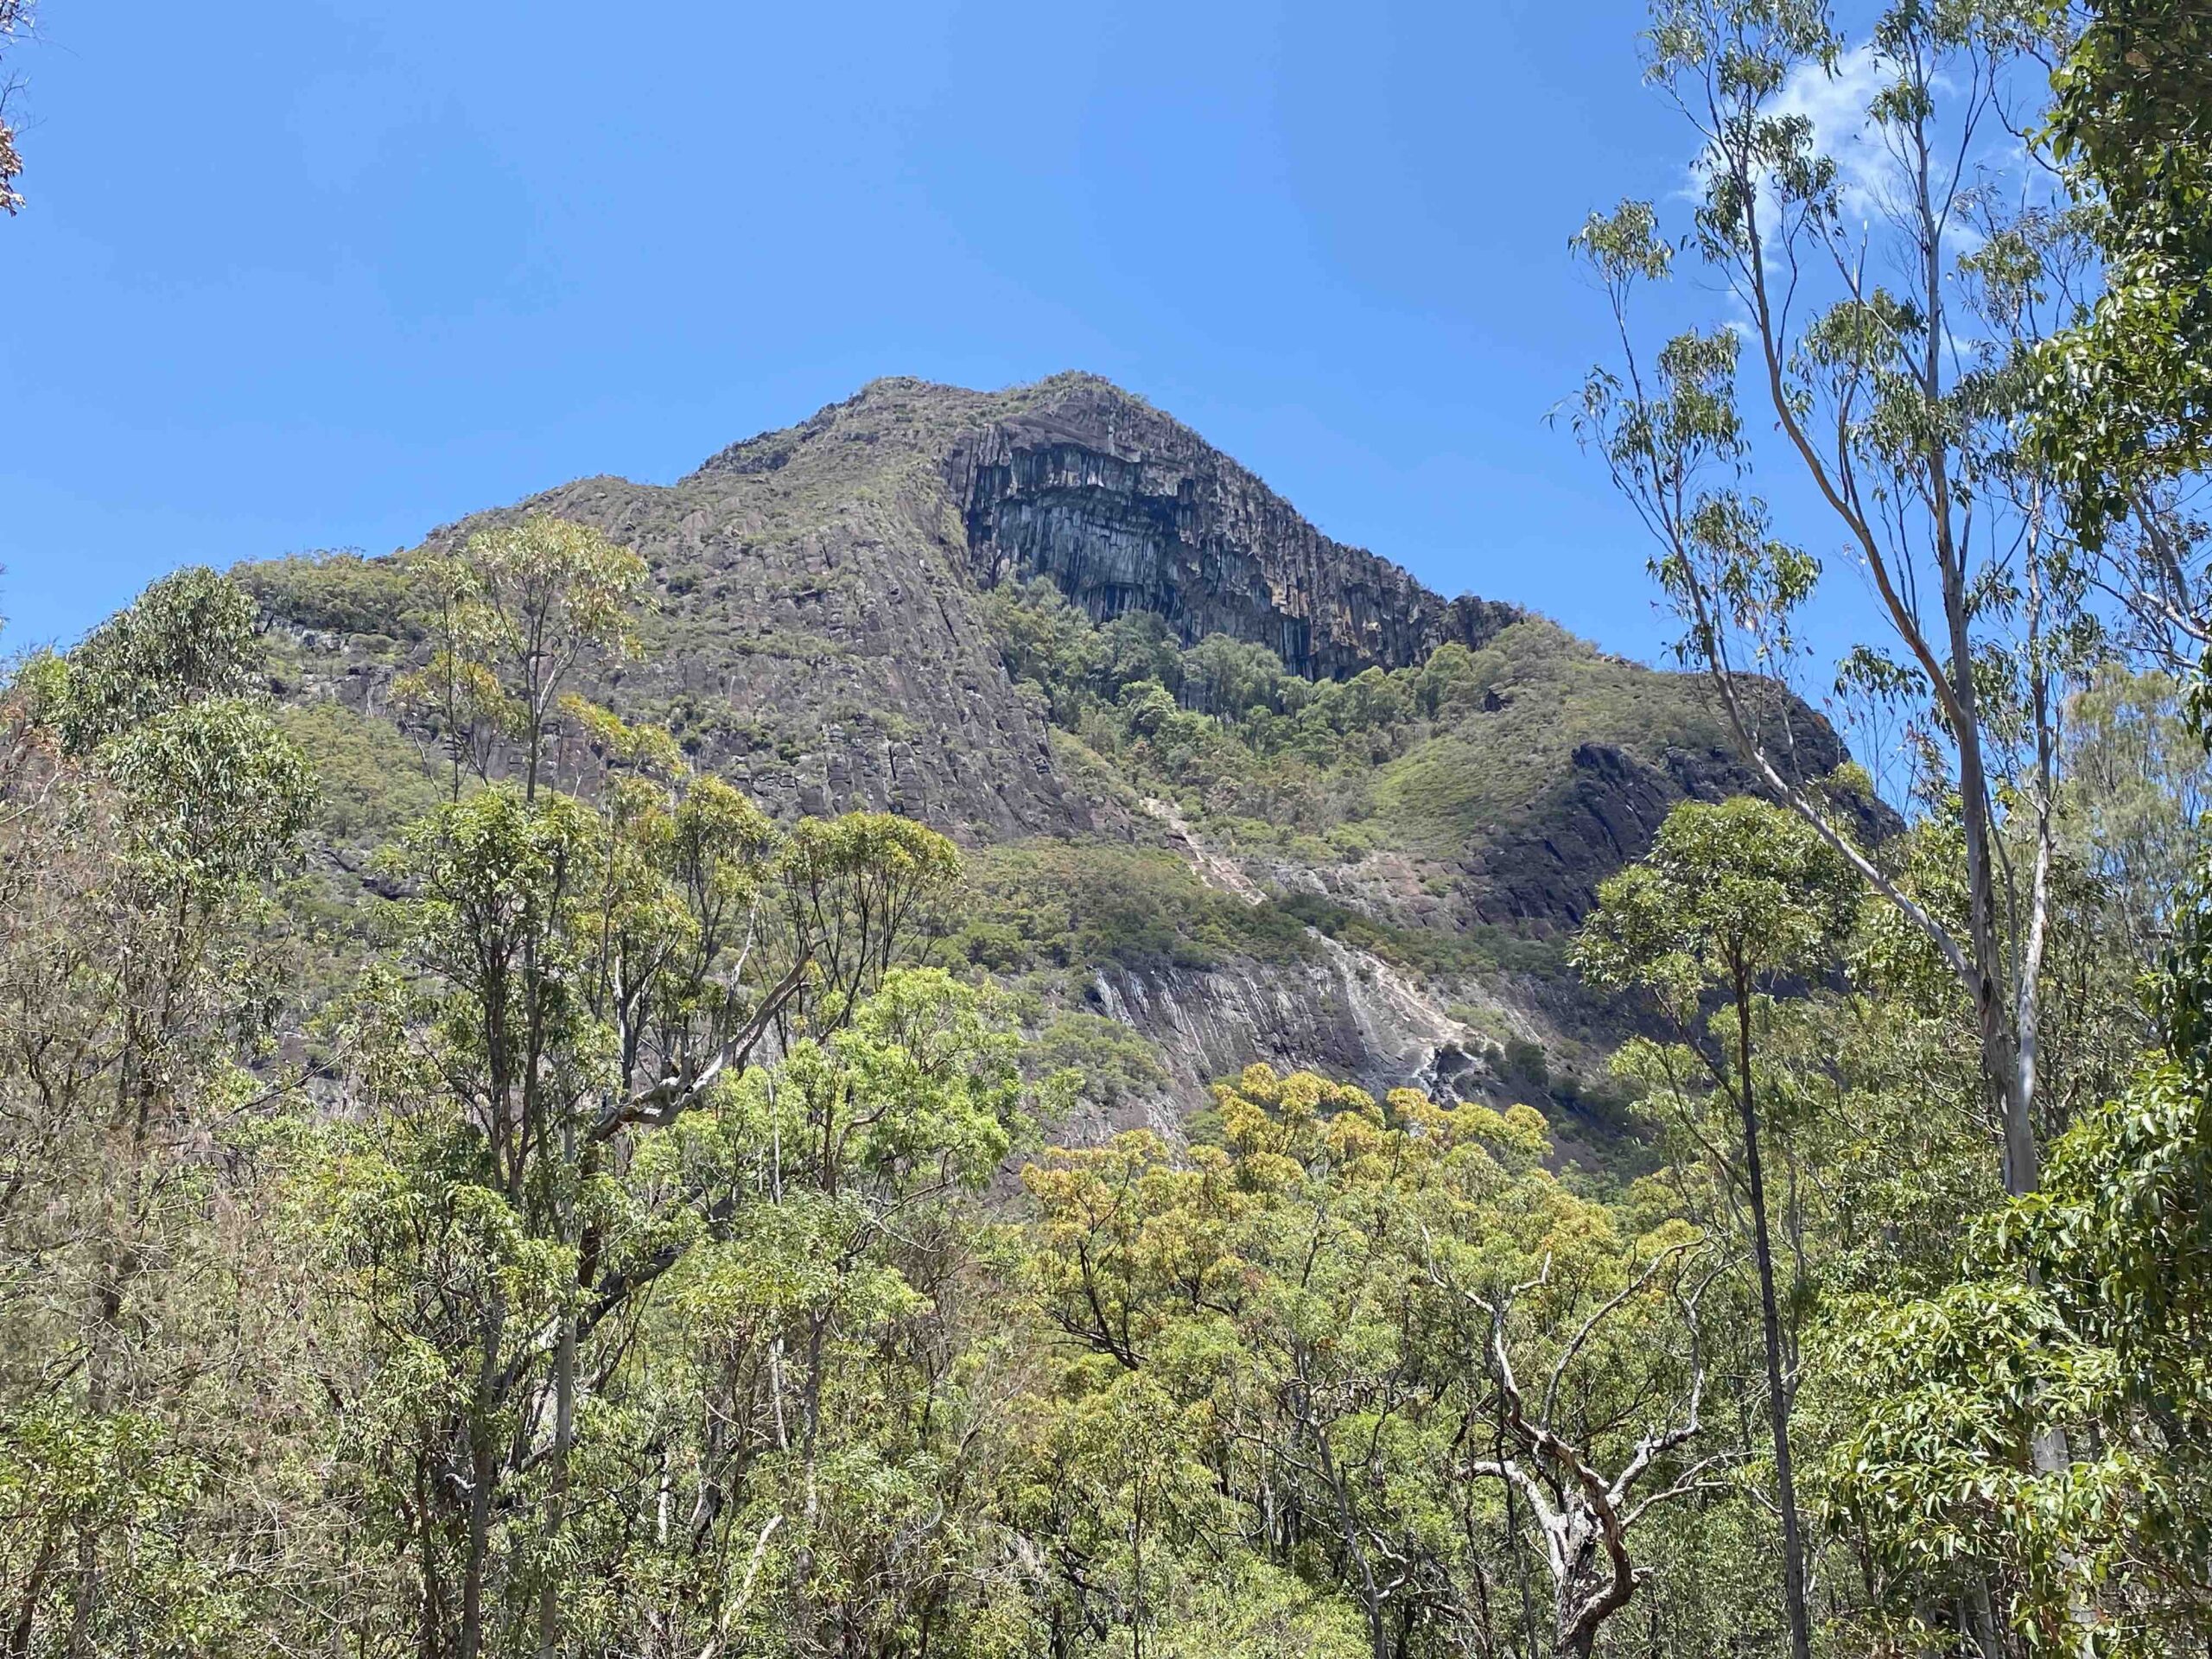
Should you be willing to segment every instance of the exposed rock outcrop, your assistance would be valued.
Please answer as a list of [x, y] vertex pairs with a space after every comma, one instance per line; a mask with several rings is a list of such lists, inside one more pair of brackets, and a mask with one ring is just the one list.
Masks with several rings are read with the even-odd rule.
[[1291, 669], [1310, 677], [1341, 677], [1373, 665], [1394, 668], [1417, 663], [1446, 639], [1476, 646], [1522, 615], [1514, 607], [1466, 596], [1446, 601], [1394, 563], [1323, 536], [1255, 476], [1178, 423], [1103, 383], [1072, 377], [1052, 399], [962, 439], [947, 461], [950, 481], [964, 518], [970, 566], [982, 584], [1046, 575], [1096, 621], [1135, 610], [1160, 613], [1186, 645], [1215, 632], [1267, 645]]

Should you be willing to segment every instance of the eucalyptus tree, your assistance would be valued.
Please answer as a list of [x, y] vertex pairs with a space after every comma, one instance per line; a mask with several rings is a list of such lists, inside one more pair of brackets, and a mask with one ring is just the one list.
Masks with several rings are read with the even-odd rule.
[[[703, 1236], [674, 1264], [683, 1306], [718, 1339], [696, 1351], [721, 1353], [731, 1332], [753, 1332], [753, 1360], [733, 1387], [704, 1389], [686, 1437], [702, 1477], [694, 1535], [735, 1541], [756, 1556], [771, 1536], [782, 1547], [757, 1586], [750, 1639], [785, 1652], [851, 1651], [861, 1630], [883, 1645], [917, 1628], [957, 1643], [956, 1610], [1005, 1575], [1005, 1548], [982, 1473], [1002, 1454], [991, 1334], [972, 1327], [979, 1232], [968, 1209], [1026, 1129], [1032, 1101], [1003, 1001], [932, 969], [896, 968], [876, 982], [847, 1016], [723, 1091], [713, 1112], [695, 1116], [637, 1166], [640, 1191], [675, 1193]], [[709, 1585], [700, 1610], [718, 1642], [746, 1639], [744, 1587]], [[753, 1437], [734, 1431], [738, 1414], [752, 1418]]]
[[[1440, 1106], [1404, 1089], [1379, 1103], [1353, 1086], [1257, 1065], [1216, 1087], [1224, 1144], [1178, 1149], [1142, 1131], [1098, 1147], [1054, 1151], [1023, 1175], [1037, 1205], [1025, 1276], [1044, 1318], [1062, 1338], [1039, 1392], [1061, 1402], [1048, 1449], [1066, 1453], [1065, 1475], [1032, 1513], [1036, 1552], [1054, 1568], [1055, 1624], [1152, 1635], [1213, 1580], [1232, 1586], [1255, 1567], [1289, 1572], [1357, 1611], [1370, 1656], [1519, 1651], [1585, 1656], [1647, 1583], [1669, 1515], [1715, 1491], [1730, 1452], [1702, 1448], [1712, 1352], [1702, 1305], [1713, 1266], [1694, 1229], [1673, 1220], [1637, 1236], [1621, 1213], [1575, 1194], [1542, 1166], [1550, 1147], [1540, 1116], [1524, 1107]], [[1546, 1593], [1521, 1580], [1517, 1615], [1503, 1593], [1530, 1545]]]
[[268, 1541], [226, 1505], [219, 1471], [245, 1465], [254, 1449], [235, 1440], [226, 1389], [245, 1360], [234, 1249], [221, 1224], [250, 1168], [257, 1111], [272, 1092], [245, 1067], [265, 1059], [277, 999], [270, 954], [256, 930], [267, 887], [305, 830], [315, 798], [308, 767], [252, 689], [251, 603], [212, 572], [193, 569], [161, 582], [67, 657], [32, 658], [0, 701], [0, 1564], [10, 1651], [123, 1651], [217, 1639], [243, 1615], [223, 1560], [258, 1560]]
[[922, 826], [860, 814], [780, 834], [737, 791], [713, 779], [618, 781], [601, 806], [499, 784], [442, 806], [406, 834], [385, 865], [405, 892], [394, 922], [406, 976], [373, 976], [353, 1036], [356, 1096], [368, 1121], [337, 1169], [335, 1257], [355, 1306], [392, 1340], [371, 1340], [356, 1409], [384, 1423], [362, 1446], [373, 1475], [416, 1520], [409, 1548], [425, 1645], [472, 1659], [532, 1624], [540, 1653], [567, 1651], [563, 1599], [572, 1590], [571, 1476], [582, 1408], [603, 1396], [633, 1340], [651, 1290], [702, 1240], [725, 1236], [745, 1215], [747, 1192], [663, 1185], [641, 1198], [623, 1180], [649, 1141], [682, 1128], [746, 1077], [762, 1044], [791, 1045], [786, 1067], [857, 1019], [896, 962], [906, 918], [957, 868], [950, 844]]
[[[784, 1054], [844, 1028], [893, 967], [921, 900], [957, 872], [950, 843], [915, 823], [865, 812], [781, 830], [720, 779], [691, 776], [665, 730], [627, 721], [568, 690], [582, 663], [635, 648], [630, 612], [644, 563], [590, 528], [543, 516], [478, 531], [452, 551], [416, 555], [410, 572], [434, 620], [431, 657], [401, 688], [438, 729], [449, 751], [450, 799], [386, 850], [403, 975], [372, 975], [354, 1035], [356, 1086], [381, 1132], [365, 1144], [339, 1249], [369, 1317], [440, 1360], [418, 1389], [391, 1391], [378, 1408], [401, 1414], [397, 1465], [375, 1458], [420, 1521], [412, 1538], [424, 1643], [473, 1659], [529, 1616], [544, 1659], [562, 1650], [579, 1407], [605, 1388], [652, 1287], [734, 1211], [709, 1206], [690, 1230], [626, 1211], [613, 1198], [643, 1141], [673, 1128], [742, 1078], [763, 1046]], [[557, 724], [573, 730], [597, 757], [600, 798], [588, 803], [546, 786], [547, 745]], [[537, 1518], [525, 1548], [503, 1518], [520, 1506]]]
[[[1685, 240], [1668, 240], [1649, 202], [1593, 216], [1575, 239], [1605, 287], [1620, 338], [1615, 365], [1593, 371], [1575, 408], [1574, 422], [1657, 543], [1653, 569], [1685, 625], [1680, 652], [1705, 672], [1763, 780], [1940, 955], [1970, 1010], [2011, 1190], [2037, 1183], [2042, 1001], [2066, 696], [2100, 650], [2080, 562], [2051, 480], [2015, 440], [2034, 350], [2078, 299], [2088, 259], [2065, 197], [2002, 172], [2037, 40], [2024, 7], [1902, 0], [1882, 10], [1863, 40], [1847, 41], [1815, 0], [1659, 0], [1647, 39], [1647, 74], [1686, 119], [1696, 200]], [[1823, 585], [1818, 543], [1839, 542], [1869, 587], [1883, 632], [1847, 654], [1838, 687], [1901, 720], [1920, 798], [1957, 827], [1964, 903], [1947, 916], [1852, 841], [1818, 780], [1802, 772], [1787, 706], [1768, 687], [1802, 658], [1801, 615]], [[1720, 314], [1648, 352], [1631, 312], [1637, 289], [1667, 276], [1685, 254], [1720, 289]], [[1753, 469], [1773, 465], [1777, 493], [1758, 493]], [[1778, 528], [1774, 499], [1787, 501], [1796, 535]]]
[[[1668, 817], [1648, 857], [1607, 880], [1575, 953], [1579, 967], [1595, 982], [1646, 991], [1693, 1064], [1732, 1105], [1738, 1122], [1740, 1161], [1726, 1173], [1743, 1185], [1759, 1282], [1770, 1427], [1783, 1534], [1785, 1602], [1794, 1654], [1806, 1659], [1811, 1649], [1807, 1558], [1792, 1466], [1789, 1423], [1795, 1388], [1796, 1343], [1781, 1318], [1767, 1187], [1761, 1152], [1761, 1097], [1754, 1038], [1763, 1001], [1833, 969], [1859, 896], [1855, 874], [1844, 857], [1797, 816], [1746, 796], [1717, 805], [1686, 802]], [[1684, 1093], [1670, 1065], [1657, 1069]], [[1715, 995], [1720, 1010], [1708, 1016], [1706, 1000]]]
[[[8, 105], [17, 84], [12, 78], [0, 81], [0, 211], [12, 216], [20, 211], [23, 200], [15, 184], [22, 169], [16, 140], [16, 125], [8, 118]], [[0, 58], [4, 58], [5, 51], [29, 35], [34, 19], [30, 0], [0, 0]]]
[[2104, 0], [2104, 3], [2060, 10], [2068, 31], [2050, 120], [2051, 147], [2096, 209], [2092, 221], [2108, 278], [2091, 308], [2039, 353], [2036, 415], [2037, 442], [2070, 493], [2077, 524], [2094, 541], [2123, 520], [2135, 519], [2152, 563], [2173, 585], [2160, 597], [2195, 604], [2177, 620], [2200, 648], [2210, 640], [2200, 573], [2184, 569], [2158, 486], [2202, 472], [2212, 454], [2212, 131], [2204, 111], [2212, 95], [2212, 13], [2198, 0]]
[[[1620, 1288], [1591, 1307], [1564, 1343], [1555, 1342], [1540, 1394], [1522, 1384], [1512, 1355], [1516, 1303], [1547, 1288], [1549, 1262], [1536, 1276], [1490, 1296], [1459, 1289], [1489, 1322], [1489, 1354], [1497, 1389], [1497, 1421], [1516, 1452], [1470, 1459], [1468, 1473], [1497, 1479], [1522, 1492], [1554, 1585], [1554, 1648], [1560, 1659], [1589, 1659], [1607, 1622], [1625, 1609], [1652, 1570], [1635, 1559], [1639, 1525], [1652, 1510], [1698, 1491], [1719, 1459], [1685, 1459], [1682, 1454], [1707, 1429], [1703, 1414], [1707, 1373], [1700, 1303], [1713, 1275], [1690, 1281], [1688, 1246], [1668, 1245], [1639, 1265], [1631, 1260]], [[1671, 1302], [1679, 1313], [1680, 1364], [1686, 1376], [1676, 1412], [1634, 1439], [1612, 1462], [1562, 1421], [1562, 1391], [1594, 1334], [1630, 1308], [1648, 1321], [1637, 1338], [1651, 1344], [1639, 1357], [1656, 1370], [1670, 1357], [1664, 1325], [1636, 1304]]]
[[451, 786], [457, 798], [465, 771], [486, 778], [502, 738], [516, 746], [524, 797], [535, 796], [563, 695], [580, 662], [594, 652], [618, 658], [634, 648], [630, 611], [646, 571], [643, 560], [592, 527], [543, 514], [474, 531], [457, 550], [422, 550], [410, 557], [433, 621], [431, 657], [399, 682], [402, 702], [431, 717], [448, 751]]
[[2034, 354], [2029, 447], [2059, 483], [2083, 547], [2085, 569], [2135, 645], [2167, 672], [2186, 674], [2212, 642], [2212, 582], [2207, 582], [2206, 470], [2212, 455], [2212, 156], [2203, 111], [2212, 87], [2212, 14], [2197, 0], [2116, 0], [2052, 8], [2063, 48], [2056, 64], [2047, 136], [2052, 155], [2079, 197], [2104, 270], [2101, 291]]
[[[1837, 1329], [1831, 1371], [1850, 1391], [1851, 1429], [1831, 1450], [1829, 1474], [1838, 1521], [1864, 1539], [1870, 1585], [1881, 1598], [1890, 1633], [1926, 1642], [1930, 1607], [1963, 1606], [1983, 1652], [2024, 1656], [2061, 1649], [2142, 1658], [2195, 1650], [2212, 1624], [2211, 1372], [2204, 1357], [2212, 1318], [2212, 896], [2201, 874], [2178, 900], [2179, 941], [2151, 988], [2162, 1046], [2116, 1096], [2082, 1112], [2054, 1147], [2045, 1187], [1983, 1218], [1955, 1281], [1916, 1298], [1867, 1299]], [[2063, 1433], [2073, 1443], [2070, 1462], [2057, 1468], [2030, 1449]]]
[[2066, 841], [2071, 855], [2094, 880], [2098, 898], [2112, 914], [2114, 938], [2159, 948], [2171, 942], [2176, 907], [2185, 901], [2189, 881], [2206, 847], [2207, 787], [2212, 787], [2212, 770], [2184, 707], [2184, 688], [2171, 675], [2155, 669], [2134, 674], [2114, 664], [2076, 695], [2070, 715], [2064, 788]]

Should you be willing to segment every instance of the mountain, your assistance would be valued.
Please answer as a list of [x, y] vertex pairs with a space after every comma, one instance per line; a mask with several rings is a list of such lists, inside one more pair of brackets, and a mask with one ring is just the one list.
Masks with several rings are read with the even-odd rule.
[[[1204, 1106], [1203, 1083], [1258, 1058], [1322, 1066], [1377, 1087], [1410, 1081], [1471, 1094], [1544, 1094], [1555, 1108], [1605, 1116], [1587, 1040], [1606, 1023], [1565, 968], [1563, 945], [1606, 874], [1641, 852], [1673, 804], [1751, 788], [1705, 685], [1608, 656], [1510, 602], [1434, 594], [1395, 563], [1325, 537], [1250, 472], [1146, 402], [1092, 376], [1069, 374], [997, 393], [887, 378], [791, 427], [732, 445], [671, 486], [589, 477], [432, 533], [449, 545], [484, 522], [545, 512], [598, 526], [644, 556], [652, 572], [641, 658], [601, 670], [594, 695], [667, 723], [692, 757], [783, 817], [868, 807], [923, 818], [969, 849], [970, 887], [944, 926], [944, 951], [1034, 995], [1039, 1020], [1102, 1077], [1092, 1103], [1103, 1122], [1185, 1115]], [[394, 563], [333, 559], [240, 567], [270, 615], [278, 679], [337, 777], [332, 858], [351, 868], [412, 751], [385, 721], [386, 684], [422, 645]], [[1827, 774], [1846, 758], [1826, 721], [1777, 691], [1807, 776]]]

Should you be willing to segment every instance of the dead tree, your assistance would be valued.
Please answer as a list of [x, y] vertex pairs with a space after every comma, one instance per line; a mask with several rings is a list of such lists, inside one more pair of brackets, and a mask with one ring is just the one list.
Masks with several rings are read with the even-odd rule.
[[[1446, 1284], [1432, 1268], [1431, 1278], [1482, 1312], [1488, 1319], [1488, 1360], [1498, 1386], [1499, 1426], [1528, 1455], [1528, 1463], [1509, 1455], [1468, 1464], [1470, 1477], [1498, 1478], [1522, 1495], [1533, 1516], [1554, 1587], [1554, 1650], [1565, 1659], [1588, 1659], [1603, 1622], [1625, 1606], [1650, 1569], [1636, 1565], [1630, 1548], [1635, 1525], [1652, 1507], [1705, 1486], [1732, 1453], [1715, 1453], [1677, 1468], [1675, 1454], [1699, 1436], [1707, 1370], [1699, 1323], [1698, 1306], [1718, 1268], [1687, 1291], [1683, 1282], [1689, 1245], [1662, 1251], [1587, 1317], [1554, 1361], [1539, 1403], [1533, 1411], [1516, 1372], [1506, 1334], [1514, 1300], [1548, 1281], [1549, 1259], [1539, 1276], [1493, 1300]], [[1686, 1401], [1681, 1420], [1642, 1437], [1612, 1477], [1601, 1472], [1593, 1446], [1576, 1445], [1555, 1427], [1561, 1389], [1574, 1363], [1602, 1325], [1630, 1301], [1651, 1290], [1663, 1271], [1672, 1274], [1668, 1289], [1679, 1311], [1688, 1343]], [[1672, 1478], [1663, 1487], [1638, 1497], [1637, 1490], [1656, 1471], [1672, 1468]]]

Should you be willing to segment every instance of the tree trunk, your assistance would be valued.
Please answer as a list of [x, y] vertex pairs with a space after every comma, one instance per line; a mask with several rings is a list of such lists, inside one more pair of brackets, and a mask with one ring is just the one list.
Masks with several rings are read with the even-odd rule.
[[1751, 984], [1738, 957], [1734, 988], [1738, 1024], [1738, 1100], [1754, 1232], [1754, 1249], [1760, 1282], [1770, 1418], [1783, 1532], [1785, 1601], [1794, 1659], [1810, 1659], [1810, 1638], [1804, 1554], [1788, 1441], [1789, 1401], [1783, 1372], [1783, 1348], [1770, 1226], [1758, 1135], [1758, 1115], [1751, 1066]]
[[487, 1574], [493, 1489], [499, 1464], [493, 1433], [493, 1392], [503, 1335], [505, 1308], [504, 1296], [495, 1292], [482, 1338], [481, 1369], [468, 1427], [471, 1480], [467, 1542], [462, 1580], [462, 1605], [458, 1659], [480, 1659], [484, 1648], [484, 1587]]
[[[556, 1659], [559, 1645], [561, 1580], [555, 1559], [564, 1526], [569, 1484], [569, 1462], [573, 1437], [577, 1339], [576, 1309], [573, 1300], [562, 1311], [554, 1366], [555, 1416], [550, 1469], [543, 1573], [538, 1600], [538, 1659]], [[563, 1128], [563, 1189], [559, 1200], [563, 1243], [570, 1243], [574, 1236], [572, 1193], [576, 1176], [575, 1114], [565, 1111]]]
[[[1993, 1010], [1980, 1019], [1984, 1069], [1990, 1079], [2004, 1135], [2004, 1178], [2007, 1193], [2017, 1198], [2036, 1191], [2039, 1185], [2039, 1156], [2035, 1137], [2029, 1068], [2023, 1064], [2018, 1046], [2004, 1027], [2003, 1015]], [[1993, 1003], [1996, 989], [1986, 974], [1982, 981], [1985, 1001]]]
[[1586, 1520], [1572, 1529], [1561, 1541], [1561, 1554], [1567, 1564], [1557, 1580], [1555, 1605], [1555, 1650], [1561, 1659], [1590, 1659], [1603, 1621], [1584, 1619], [1582, 1611], [1594, 1598], [1601, 1594], [1611, 1574], [1608, 1564], [1600, 1560], [1594, 1524]]
[[573, 1438], [575, 1377], [576, 1346], [575, 1325], [573, 1312], [564, 1315], [556, 1356], [554, 1439], [550, 1459], [547, 1513], [544, 1531], [547, 1548], [538, 1601], [538, 1649], [541, 1659], [556, 1659], [559, 1646], [561, 1582], [553, 1557], [564, 1529], [569, 1478], [569, 1454]]
[[461, 1659], [479, 1659], [483, 1650], [483, 1588], [487, 1568], [491, 1510], [490, 1491], [496, 1464], [489, 1443], [488, 1428], [481, 1425], [472, 1427], [472, 1485], [467, 1556], [463, 1572], [461, 1623], [459, 1648]]
[[419, 1647], [421, 1659], [439, 1659], [442, 1649], [444, 1606], [433, 1522], [432, 1493], [428, 1456], [419, 1451], [416, 1456], [415, 1489], [422, 1561], [422, 1598]]
[[67, 1648], [68, 1659], [92, 1659], [94, 1643], [92, 1624], [96, 1609], [99, 1583], [97, 1535], [90, 1529], [80, 1525], [77, 1532], [77, 1570], [72, 1600], [72, 1614]]
[[1373, 1659], [1392, 1659], [1382, 1609], [1382, 1599], [1360, 1537], [1344, 1477], [1334, 1459], [1325, 1427], [1313, 1421], [1310, 1410], [1310, 1390], [1300, 1376], [1300, 1416], [1306, 1433], [1313, 1438], [1324, 1476], [1336, 1502], [1341, 1529], [1348, 1554], [1359, 1573], [1362, 1599], [1369, 1626]]
[[18, 1612], [10, 1627], [7, 1649], [8, 1659], [29, 1659], [40, 1600], [49, 1570], [60, 1548], [60, 1524], [58, 1521], [52, 1526], [33, 1564], [22, 1593]]
[[[1504, 1503], [1508, 1545], [1516, 1563], [1524, 1650], [1529, 1659], [1533, 1659], [1536, 1649], [1536, 1630], [1526, 1559], [1515, 1501], [1515, 1483], [1510, 1478], [1504, 1482]], [[1496, 1427], [1495, 1459], [1502, 1467], [1505, 1463], [1503, 1415]]]

